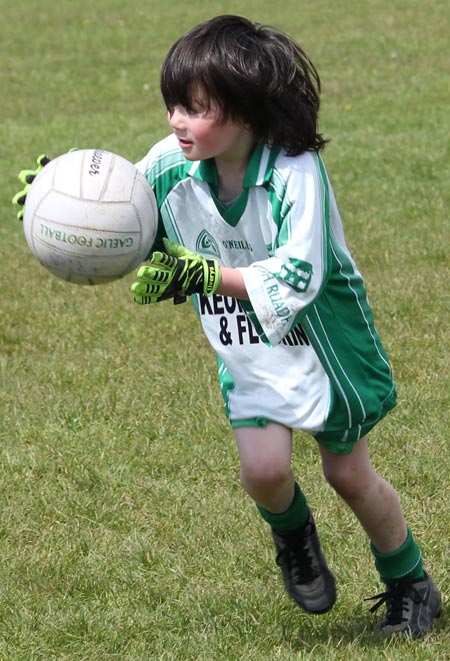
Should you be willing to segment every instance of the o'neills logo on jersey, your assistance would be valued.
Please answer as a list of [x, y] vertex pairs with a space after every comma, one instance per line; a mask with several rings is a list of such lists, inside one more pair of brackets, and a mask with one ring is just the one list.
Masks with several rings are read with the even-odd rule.
[[196, 251], [202, 254], [211, 255], [215, 257], [220, 259], [221, 255], [219, 247], [213, 236], [205, 229], [198, 235], [196, 242]]
[[[196, 251], [204, 255], [210, 255], [220, 259], [221, 257], [221, 252], [218, 243], [210, 233], [205, 229], [203, 229], [196, 239]], [[253, 249], [252, 245], [246, 240], [222, 240], [221, 244], [226, 251], [246, 251], [252, 253]]]
[[247, 241], [243, 240], [225, 240], [221, 242], [225, 249], [230, 250], [245, 250], [250, 252], [254, 252], [252, 246]]

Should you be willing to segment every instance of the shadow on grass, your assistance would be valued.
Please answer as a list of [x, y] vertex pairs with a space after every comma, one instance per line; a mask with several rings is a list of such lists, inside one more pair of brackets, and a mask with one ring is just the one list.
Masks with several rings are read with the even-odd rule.
[[306, 627], [301, 623], [295, 628], [286, 628], [284, 633], [286, 642], [288, 642], [293, 650], [297, 651], [319, 647], [343, 647], [354, 646], [355, 644], [366, 643], [371, 645], [379, 641], [383, 642], [377, 631], [377, 627], [366, 616], [362, 615], [347, 623], [340, 621], [331, 620], [328, 624], [318, 620], [309, 623]]
[[[368, 652], [373, 649], [402, 648], [410, 649], [412, 658], [419, 658], [424, 645], [441, 647], [442, 640], [447, 640], [449, 628], [448, 613], [444, 606], [441, 616], [435, 620], [432, 630], [418, 641], [404, 636], [388, 638], [381, 635], [379, 628], [382, 617], [374, 618], [369, 614], [360, 613], [345, 621], [342, 617], [342, 613], [335, 619], [332, 614], [328, 614], [329, 621], [325, 623], [320, 616], [305, 616], [309, 619], [301, 622], [290, 619], [283, 628], [283, 638], [294, 652], [310, 652], [327, 649], [342, 650], [357, 649]], [[417, 656], [411, 651], [417, 645]], [[439, 656], [435, 658], [443, 658]]]

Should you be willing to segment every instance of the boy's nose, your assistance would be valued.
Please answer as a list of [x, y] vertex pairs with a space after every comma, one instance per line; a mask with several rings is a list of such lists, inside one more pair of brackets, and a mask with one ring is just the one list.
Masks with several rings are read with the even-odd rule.
[[176, 107], [173, 111], [168, 113], [168, 120], [170, 125], [172, 129], [176, 129], [180, 130], [184, 128], [184, 120], [183, 115]]

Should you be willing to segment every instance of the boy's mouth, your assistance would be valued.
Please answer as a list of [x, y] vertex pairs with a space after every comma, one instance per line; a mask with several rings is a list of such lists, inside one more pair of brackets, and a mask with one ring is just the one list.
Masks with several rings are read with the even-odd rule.
[[193, 143], [193, 142], [179, 137], [177, 138], [179, 143], [179, 144], [182, 149], [186, 149], [192, 147]]

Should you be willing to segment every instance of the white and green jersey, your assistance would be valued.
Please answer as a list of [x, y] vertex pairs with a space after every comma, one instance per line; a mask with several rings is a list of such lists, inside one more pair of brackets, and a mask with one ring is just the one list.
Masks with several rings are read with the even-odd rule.
[[376, 424], [395, 404], [395, 389], [390, 366], [375, 328], [362, 279], [346, 245], [339, 213], [323, 162], [317, 153], [308, 152], [296, 157], [287, 157], [282, 151], [258, 145], [252, 155], [244, 179], [244, 192], [229, 208], [217, 199], [218, 178], [214, 160], [194, 162], [185, 159], [173, 135], [156, 144], [137, 166], [146, 176], [155, 192], [163, 226], [168, 238], [227, 267], [240, 268], [245, 281], [249, 302], [217, 295], [208, 298], [195, 295], [193, 299], [205, 333], [218, 357], [220, 381], [228, 415], [233, 425], [265, 424], [269, 420], [309, 432], [330, 449], [340, 453], [350, 452], [354, 442]]

